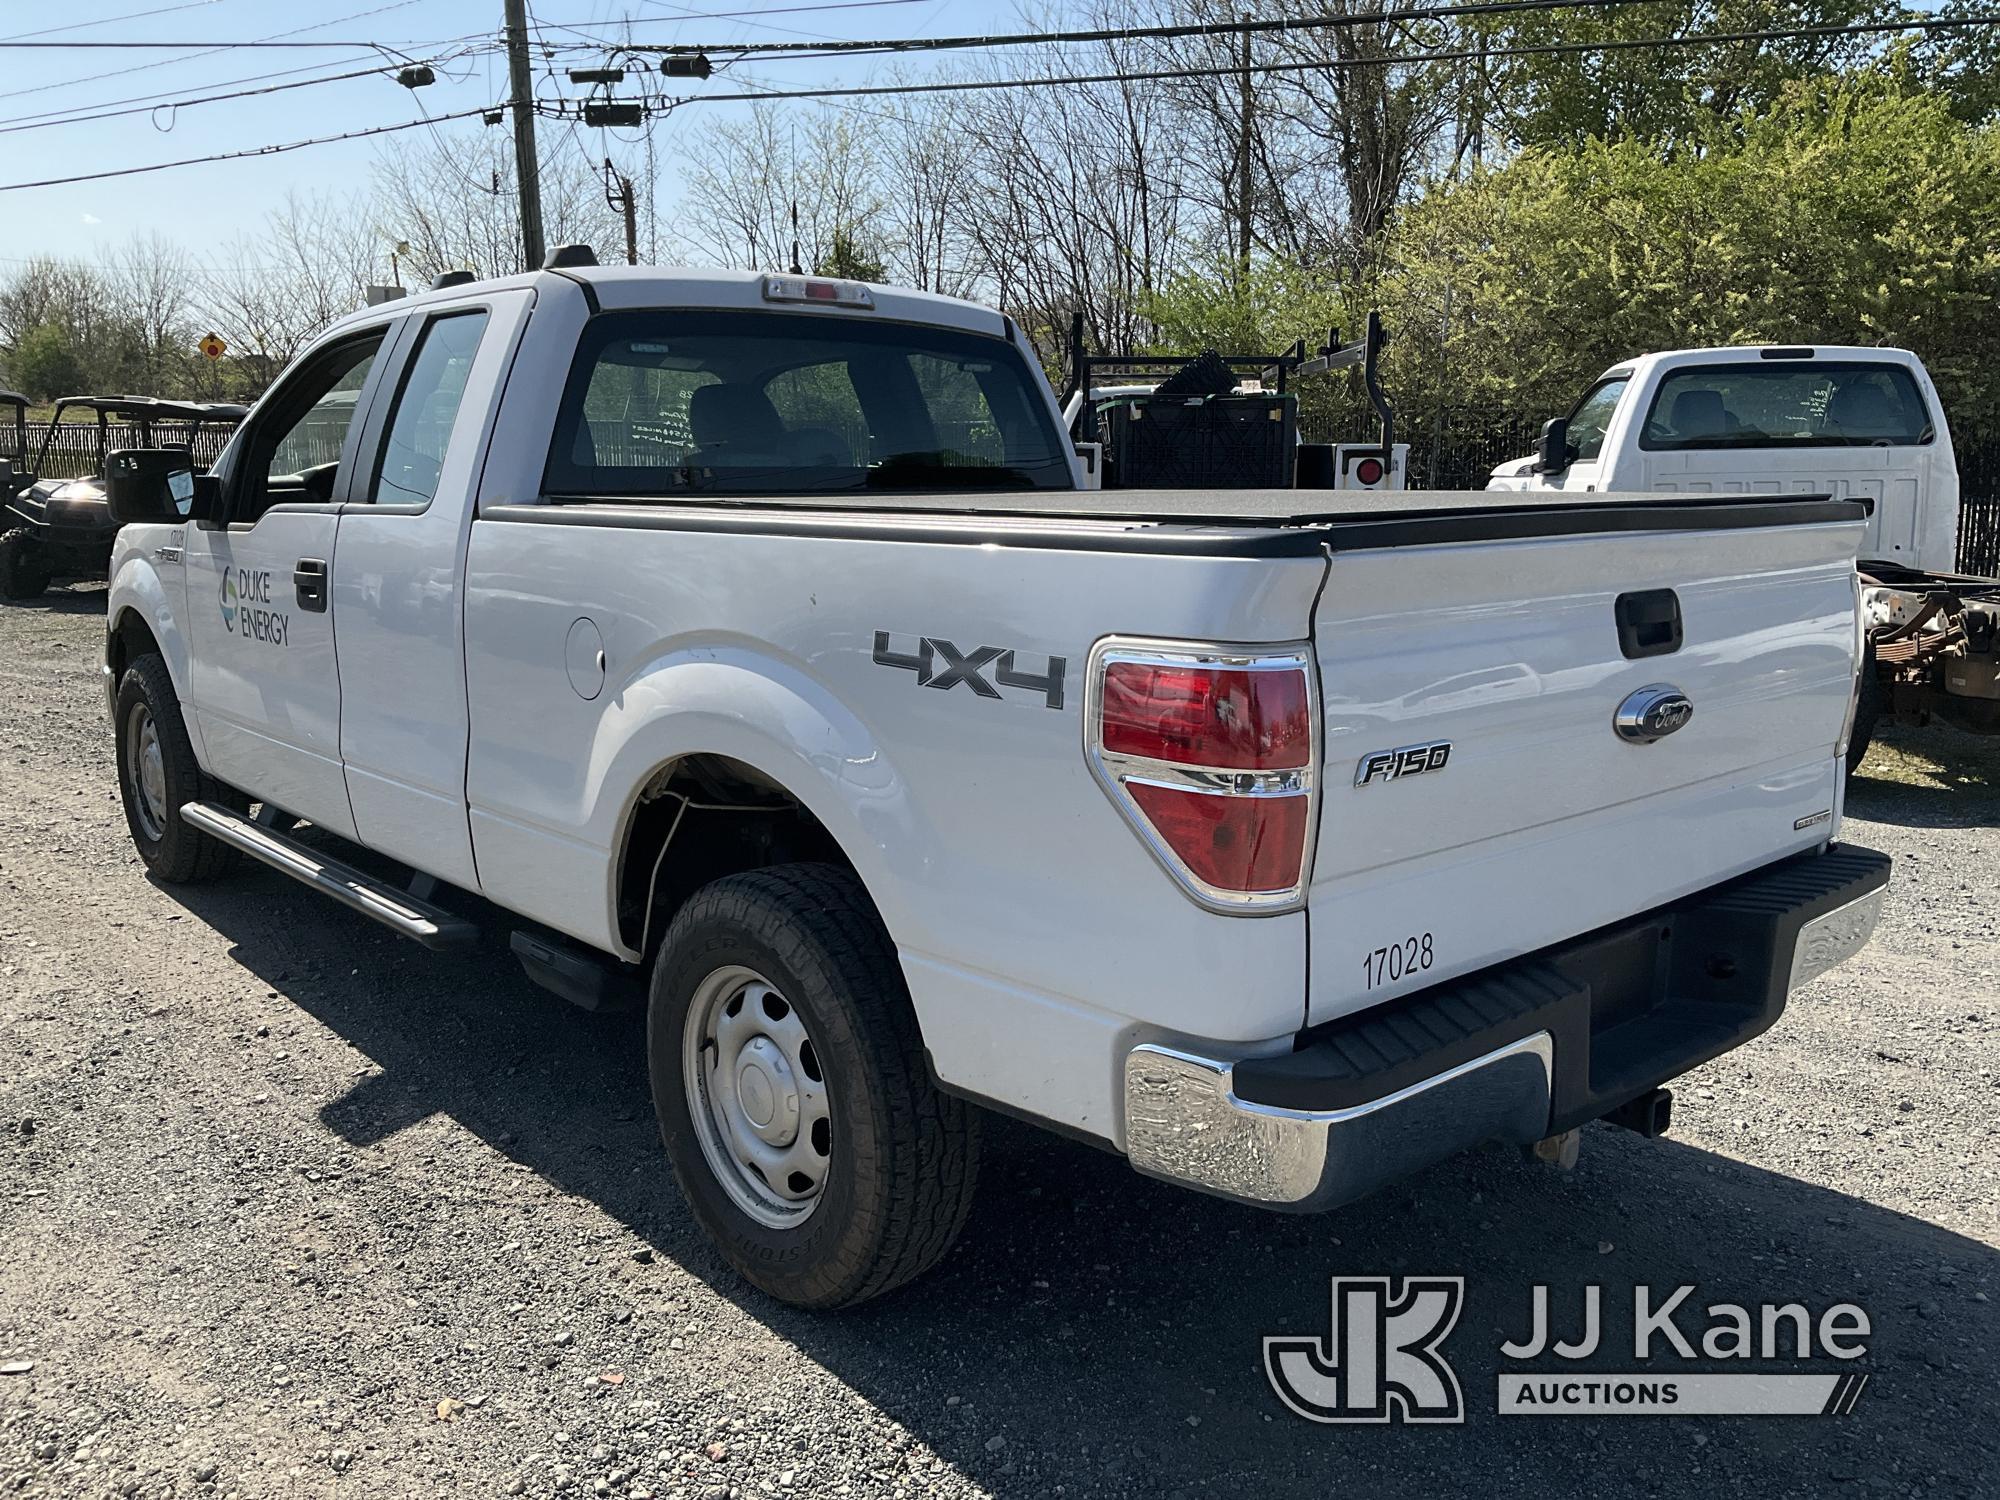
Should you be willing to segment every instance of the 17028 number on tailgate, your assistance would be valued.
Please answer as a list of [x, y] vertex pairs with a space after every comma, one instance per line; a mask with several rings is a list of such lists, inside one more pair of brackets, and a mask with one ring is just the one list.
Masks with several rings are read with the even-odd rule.
[[1363, 958], [1365, 987], [1371, 989], [1426, 971], [1433, 965], [1433, 934], [1425, 932], [1365, 953]]

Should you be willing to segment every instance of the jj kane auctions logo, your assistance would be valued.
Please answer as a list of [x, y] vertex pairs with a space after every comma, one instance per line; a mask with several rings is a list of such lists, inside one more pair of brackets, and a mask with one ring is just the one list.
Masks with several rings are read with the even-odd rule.
[[[1859, 1360], [1872, 1331], [1867, 1313], [1852, 1302], [1832, 1305], [1816, 1316], [1802, 1304], [1692, 1303], [1696, 1287], [1684, 1285], [1664, 1293], [1642, 1284], [1632, 1288], [1630, 1354], [1643, 1370], [1600, 1370], [1561, 1366], [1497, 1374], [1496, 1409], [1500, 1415], [1843, 1415], [1853, 1410], [1869, 1377], [1851, 1369], [1815, 1373], [1781, 1366], [1781, 1362]], [[1330, 1320], [1327, 1335], [1267, 1337], [1263, 1342], [1266, 1376], [1286, 1408], [1317, 1423], [1464, 1423], [1466, 1410], [1458, 1379], [1442, 1348], [1465, 1307], [1465, 1283], [1462, 1277], [1333, 1277]], [[1529, 1336], [1500, 1344], [1499, 1354], [1509, 1361], [1579, 1361], [1618, 1350], [1620, 1340], [1607, 1340], [1602, 1287], [1582, 1287], [1581, 1320], [1573, 1338], [1557, 1336], [1547, 1285], [1532, 1288]], [[1690, 1370], [1683, 1361], [1753, 1364], [1744, 1370]]]
[[289, 613], [272, 608], [272, 573], [268, 570], [224, 567], [219, 592], [220, 614], [226, 630], [233, 634], [281, 647], [289, 645]]

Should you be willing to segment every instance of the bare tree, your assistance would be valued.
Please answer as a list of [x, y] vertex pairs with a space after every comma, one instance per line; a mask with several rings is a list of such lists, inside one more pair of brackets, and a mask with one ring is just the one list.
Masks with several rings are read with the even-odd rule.
[[[383, 256], [399, 242], [410, 246], [405, 265], [420, 286], [446, 270], [469, 269], [484, 275], [510, 274], [524, 269], [510, 136], [503, 132], [461, 130], [413, 142], [407, 135], [378, 155], [374, 176], [373, 222]], [[592, 245], [608, 261], [623, 243], [623, 225], [605, 199], [604, 180], [574, 134], [557, 131], [545, 135], [539, 179], [547, 244], [583, 243]]]
[[196, 336], [188, 325], [197, 289], [192, 265], [185, 250], [157, 232], [132, 238], [115, 257], [108, 279], [109, 290], [124, 314], [136, 325], [142, 337], [141, 356], [144, 390], [157, 393], [177, 384], [187, 371], [189, 347]]
[[262, 232], [244, 235], [221, 248], [207, 269], [205, 303], [218, 331], [237, 354], [258, 389], [269, 383], [325, 326], [362, 305], [366, 286], [374, 277], [380, 242], [371, 229], [367, 201], [359, 198], [301, 197], [294, 193], [268, 215]]
[[753, 269], [784, 270], [792, 263], [795, 243], [800, 266], [819, 265], [833, 253], [837, 238], [873, 257], [891, 249], [876, 155], [852, 114], [824, 107], [793, 117], [781, 117], [775, 107], [755, 106], [746, 117], [698, 133], [687, 152], [688, 182], [682, 209], [684, 243], [700, 258]]

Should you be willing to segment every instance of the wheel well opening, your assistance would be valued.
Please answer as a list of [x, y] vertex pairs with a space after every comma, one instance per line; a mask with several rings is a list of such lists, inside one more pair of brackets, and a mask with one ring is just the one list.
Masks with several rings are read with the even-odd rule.
[[852, 870], [852, 863], [822, 823], [787, 790], [752, 767], [725, 757], [695, 754], [661, 768], [647, 782], [629, 822], [620, 862], [617, 913], [620, 936], [649, 961], [677, 910], [698, 890], [718, 878], [775, 865], [806, 861], [828, 863]]
[[146, 654], [158, 654], [159, 648], [157, 641], [144, 620], [136, 611], [128, 609], [122, 612], [107, 641], [107, 662], [115, 677], [120, 676], [131, 663]]

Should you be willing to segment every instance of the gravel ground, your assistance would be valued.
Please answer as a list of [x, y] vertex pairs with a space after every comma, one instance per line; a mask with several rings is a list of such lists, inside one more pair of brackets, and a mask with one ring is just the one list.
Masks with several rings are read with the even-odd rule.
[[[259, 868], [195, 892], [145, 880], [119, 815], [97, 675], [103, 592], [85, 586], [0, 615], [0, 1491], [52, 1496], [909, 1495], [971, 1496], [1565, 1495], [1994, 1494], [2000, 1486], [1994, 1298], [2000, 1297], [2000, 946], [1992, 921], [2000, 776], [1951, 737], [1906, 736], [1856, 785], [1847, 835], [1898, 857], [1885, 926], [1866, 954], [1800, 995], [1774, 1032], [1677, 1084], [1676, 1132], [1661, 1142], [1592, 1126], [1574, 1173], [1478, 1152], [1334, 1216], [1285, 1219], [1144, 1182], [1112, 1156], [995, 1121], [980, 1202], [958, 1251], [914, 1288], [846, 1316], [810, 1317], [771, 1303], [735, 1280], [696, 1232], [660, 1157], [646, 1094], [638, 1021], [581, 1016], [519, 977], [497, 911], [476, 912], [493, 941], [471, 957], [432, 956]], [[1613, 1345], [1635, 1285], [1699, 1284], [1699, 1301], [1858, 1301], [1872, 1316], [1865, 1397], [1847, 1418], [1512, 1421], [1493, 1414], [1499, 1339], [1526, 1333], [1529, 1287], [1544, 1282], [1566, 1326], [1586, 1282], [1603, 1282]], [[1464, 1427], [1319, 1427], [1288, 1415], [1260, 1373], [1263, 1335], [1325, 1331], [1329, 1274], [1464, 1274], [1469, 1304], [1447, 1348], [1469, 1397]]]

